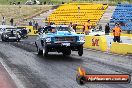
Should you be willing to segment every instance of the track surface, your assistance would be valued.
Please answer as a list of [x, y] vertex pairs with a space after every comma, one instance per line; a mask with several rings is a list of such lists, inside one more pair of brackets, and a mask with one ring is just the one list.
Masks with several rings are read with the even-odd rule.
[[78, 56], [76, 52], [72, 52], [72, 55], [64, 58], [62, 54], [53, 53], [52, 52], [48, 58], [38, 56], [36, 52], [36, 49], [34, 45], [35, 37], [29, 37], [29, 39], [25, 40], [23, 40], [19, 43], [15, 43], [11, 42], [11, 43], [4, 42], [0, 42], [0, 61], [5, 64], [8, 68], [7, 70], [11, 70], [9, 71], [14, 74], [19, 81], [19, 84], [18, 82], [14, 80], [16, 82], [17, 86], [22, 85], [21, 87], [28, 88], [132, 88], [132, 82], [129, 84], [87, 84], [83, 86], [78, 85], [76, 82], [76, 75], [77, 69], [79, 66], [83, 66], [86, 70], [89, 73], [93, 74], [97, 74], [101, 73], [103, 74], [107, 73], [112, 74], [117, 73], [115, 74], [128, 73], [132, 76], [132, 57], [130, 56], [112, 55], [98, 51], [94, 51], [89, 49], [84, 49], [84, 55], [81, 57]]

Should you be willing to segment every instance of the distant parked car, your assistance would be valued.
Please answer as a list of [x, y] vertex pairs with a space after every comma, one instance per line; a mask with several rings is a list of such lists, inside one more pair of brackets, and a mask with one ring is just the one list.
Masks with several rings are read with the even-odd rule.
[[82, 34], [77, 34], [73, 31], [66, 25], [51, 25], [53, 26], [45, 27], [42, 34], [41, 32], [39, 35], [40, 36], [38, 36], [36, 41], [35, 44], [36, 45], [38, 54], [41, 55], [47, 56], [48, 54], [48, 52], [62, 52], [64, 56], [66, 55], [70, 55], [71, 53], [71, 51], [78, 51], [78, 55], [81, 56], [83, 55], [83, 45], [85, 41], [84, 39], [84, 35]]
[[15, 30], [6, 30], [6, 31], [2, 33], [1, 37], [2, 41], [6, 41], [4, 42], [11, 41], [18, 41], [19, 42], [21, 38], [21, 37], [17, 31]]
[[33, 1], [31, 0], [26, 0], [28, 1], [24, 4], [27, 5], [33, 5]]
[[26, 0], [28, 1], [24, 4], [27, 5], [32, 5], [36, 4], [39, 5], [40, 3], [40, 1], [38, 0]]
[[1, 34], [6, 31], [6, 29], [12, 28], [16, 28], [14, 26], [6, 25], [0, 25], [0, 34]]

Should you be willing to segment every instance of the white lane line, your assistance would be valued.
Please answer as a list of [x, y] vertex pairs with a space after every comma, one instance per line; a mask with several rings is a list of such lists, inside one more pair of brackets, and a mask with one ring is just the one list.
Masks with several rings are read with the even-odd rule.
[[18, 88], [26, 88], [22, 83], [17, 77], [6, 64], [3, 60], [4, 59], [0, 58], [0, 61], [3, 66], [8, 73], [11, 77], [15, 83], [17, 87]]

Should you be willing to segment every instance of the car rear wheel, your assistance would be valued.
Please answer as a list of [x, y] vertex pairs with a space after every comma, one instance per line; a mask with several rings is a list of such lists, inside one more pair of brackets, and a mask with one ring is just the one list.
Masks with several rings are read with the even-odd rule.
[[83, 55], [83, 46], [79, 46], [78, 51], [78, 55], [81, 56]]

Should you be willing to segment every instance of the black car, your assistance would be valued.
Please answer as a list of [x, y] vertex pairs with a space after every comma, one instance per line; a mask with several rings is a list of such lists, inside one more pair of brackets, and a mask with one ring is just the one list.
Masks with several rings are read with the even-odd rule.
[[17, 31], [10, 30], [10, 31], [3, 32], [1, 36], [2, 41], [18, 41], [19, 42], [21, 38], [21, 37]]

